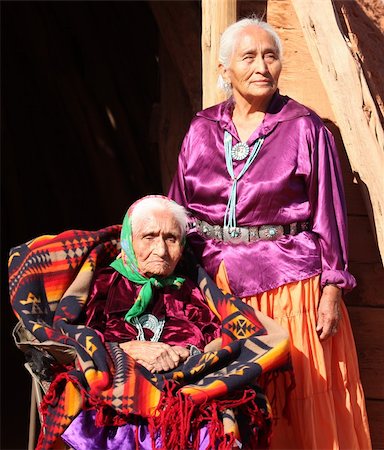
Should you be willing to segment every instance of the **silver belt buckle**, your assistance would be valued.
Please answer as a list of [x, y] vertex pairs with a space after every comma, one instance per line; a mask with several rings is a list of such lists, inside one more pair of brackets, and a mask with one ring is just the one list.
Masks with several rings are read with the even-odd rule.
[[259, 227], [259, 236], [261, 239], [270, 240], [275, 240], [283, 236], [284, 234], [284, 230], [283, 226], [279, 225], [263, 225]]
[[221, 241], [223, 238], [222, 227], [218, 225], [213, 226], [203, 221], [196, 221], [196, 228], [200, 235], [201, 235], [209, 239], [213, 239]]
[[225, 242], [229, 242], [233, 244], [237, 244], [245, 242], [248, 242], [248, 231], [246, 228], [242, 227], [223, 227], [223, 241]]

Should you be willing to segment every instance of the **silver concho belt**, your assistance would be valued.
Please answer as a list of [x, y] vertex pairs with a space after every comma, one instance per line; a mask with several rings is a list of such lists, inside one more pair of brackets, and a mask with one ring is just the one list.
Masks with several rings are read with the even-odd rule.
[[231, 228], [227, 227], [222, 227], [218, 225], [213, 225], [201, 220], [197, 220], [192, 224], [191, 228], [195, 228], [198, 233], [205, 238], [225, 242], [229, 242], [233, 244], [253, 242], [260, 240], [276, 240], [285, 235], [295, 235], [301, 232], [310, 230], [309, 222], [296, 222], [285, 225], [266, 225], [246, 227], [235, 227]]

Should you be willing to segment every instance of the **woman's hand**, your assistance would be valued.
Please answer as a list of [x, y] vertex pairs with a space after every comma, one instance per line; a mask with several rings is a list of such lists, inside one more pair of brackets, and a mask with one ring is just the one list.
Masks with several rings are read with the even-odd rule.
[[341, 317], [340, 307], [341, 297], [341, 289], [333, 285], [324, 286], [322, 295], [320, 299], [318, 310], [318, 317], [316, 331], [318, 332], [320, 340], [323, 341], [336, 334], [338, 329], [338, 325]]
[[204, 349], [204, 352], [212, 352], [219, 351], [222, 347], [222, 339], [221, 337], [215, 339], [206, 345]]
[[160, 342], [140, 341], [136, 340], [118, 344], [124, 351], [136, 361], [153, 373], [172, 370], [189, 357], [189, 352], [187, 349], [180, 346], [172, 346]]

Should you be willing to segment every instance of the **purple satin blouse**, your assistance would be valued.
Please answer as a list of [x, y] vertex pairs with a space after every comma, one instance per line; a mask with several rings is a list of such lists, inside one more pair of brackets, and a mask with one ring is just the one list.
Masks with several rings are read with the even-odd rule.
[[[159, 340], [170, 345], [180, 345], [185, 347], [188, 343], [195, 345], [199, 350], [203, 350], [205, 345], [219, 336], [221, 331], [220, 322], [205, 302], [200, 291], [190, 280], [186, 279], [179, 290], [169, 286], [162, 289], [156, 290], [153, 298], [145, 312], [155, 315], [159, 319], [164, 317], [165, 321], [163, 330]], [[133, 304], [142, 286], [134, 284], [111, 267], [101, 269], [95, 273], [94, 280], [90, 293], [86, 311], [86, 325], [101, 332], [106, 342], [124, 342], [136, 339], [138, 332], [135, 326], [125, 321], [124, 316]], [[150, 330], [143, 329], [146, 340], [150, 340], [153, 334]]]
[[[263, 121], [255, 130], [247, 142], [250, 148], [260, 136], [264, 136], [265, 140], [256, 159], [238, 183], [236, 213], [238, 226], [281, 225], [310, 220], [311, 231], [302, 232], [295, 236], [285, 236], [275, 241], [261, 241], [239, 244], [225, 243], [203, 238], [192, 228], [187, 238], [209, 274], [214, 277], [221, 262], [224, 261], [232, 291], [235, 295], [243, 297], [266, 291], [290, 282], [302, 280], [321, 273], [322, 287], [327, 283], [333, 283], [344, 289], [352, 289], [355, 285], [355, 279], [347, 270], [347, 239], [346, 212], [341, 171], [333, 136], [315, 113], [292, 99], [276, 92], [270, 104]], [[233, 102], [230, 100], [197, 113], [184, 140], [178, 163], [178, 169], [171, 186], [169, 196], [188, 209], [193, 217], [215, 225], [222, 225], [232, 183], [226, 167], [224, 147], [224, 130], [232, 134], [234, 146], [240, 140], [232, 119]], [[234, 161], [235, 176], [241, 169], [245, 161]]]

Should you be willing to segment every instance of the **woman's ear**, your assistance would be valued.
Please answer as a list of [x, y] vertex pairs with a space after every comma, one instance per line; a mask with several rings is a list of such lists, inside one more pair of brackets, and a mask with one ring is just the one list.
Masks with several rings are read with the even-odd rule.
[[230, 83], [230, 80], [228, 70], [224, 65], [220, 63], [218, 67], [219, 71], [219, 75], [220, 75], [224, 83]]

